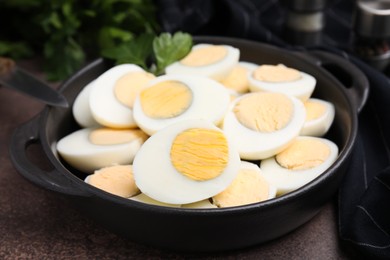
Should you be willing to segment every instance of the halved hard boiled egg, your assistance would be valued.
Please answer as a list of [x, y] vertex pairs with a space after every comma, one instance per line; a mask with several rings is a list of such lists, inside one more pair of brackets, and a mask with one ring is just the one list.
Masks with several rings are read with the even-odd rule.
[[104, 126], [112, 128], [130, 128], [137, 127], [133, 117], [133, 106], [135, 98], [141, 88], [149, 81], [155, 77], [154, 75], [145, 71], [139, 66], [132, 64], [123, 64], [112, 67], [101, 75], [94, 81], [89, 100], [90, 108], [93, 116], [98, 123]]
[[224, 190], [233, 180], [237, 175], [240, 165], [240, 158], [235, 148], [220, 129], [208, 121], [202, 120], [185, 120], [167, 127], [157, 132], [146, 141], [136, 155], [133, 164], [133, 171], [136, 184], [143, 193], [154, 199], [165, 203], [174, 204], [187, 204], [207, 199]]
[[56, 146], [57, 151], [66, 162], [73, 167], [79, 170], [90, 174], [101, 168], [117, 164], [131, 164], [136, 153], [147, 138], [148, 137], [144, 132], [139, 129], [120, 129], [98, 128], [83, 128], [68, 135], [59, 140]]
[[298, 136], [290, 146], [275, 156], [261, 161], [260, 167], [266, 179], [277, 188], [277, 194], [280, 195], [290, 192], [299, 188], [313, 180], [329, 168], [335, 161], [338, 155], [338, 149], [337, 145], [328, 139], [318, 137]]
[[294, 96], [298, 98], [303, 101], [305, 101], [310, 97], [313, 92], [315, 88], [316, 83], [316, 79], [312, 76], [304, 72], [286, 66], [282, 64], [274, 65], [265, 64], [261, 65], [251, 73], [250, 73], [248, 78], [251, 92], [262, 91], [266, 91], [277, 92], [286, 94]]
[[219, 207], [229, 207], [238, 206], [255, 203], [267, 200], [275, 197], [276, 193], [276, 188], [269, 183], [262, 174], [259, 166], [253, 163], [245, 161], [241, 161], [241, 166], [238, 174], [231, 184], [222, 192], [212, 197], [213, 204]]
[[132, 165], [113, 165], [97, 170], [93, 174], [86, 176], [85, 182], [93, 186], [105, 191], [121, 197], [128, 198], [137, 194], [141, 192], [135, 184], [132, 172]]
[[151, 198], [143, 193], [141, 193], [137, 195], [129, 198], [130, 199], [135, 201], [140, 202], [147, 204], [161, 206], [178, 208], [182, 206], [179, 204], [172, 204], [166, 203], [156, 200], [152, 198]]
[[258, 65], [253, 63], [248, 62], [240, 61], [225, 78], [220, 81], [231, 93], [232, 95], [237, 96], [241, 95], [245, 93], [249, 92], [249, 87], [248, 74], [250, 73], [258, 67]]
[[223, 130], [227, 136], [235, 145], [242, 159], [251, 160], [260, 160], [274, 155], [280, 152], [287, 147], [300, 132], [305, 120], [306, 114], [304, 105], [299, 99], [282, 93], [268, 92], [256, 92], [246, 94], [236, 99], [227, 113], [223, 123]]
[[229, 106], [230, 101], [230, 97], [228, 92], [221, 84], [214, 80], [202, 76], [166, 75], [158, 77], [150, 82], [146, 87], [141, 90], [135, 101], [133, 111], [134, 118], [138, 126], [150, 136], [159, 130], [169, 125], [182, 120], [191, 119], [204, 119], [218, 125], [222, 120]]
[[80, 91], [75, 100], [72, 107], [72, 112], [75, 119], [78, 124], [82, 127], [95, 127], [100, 126], [98, 122], [95, 120], [92, 114], [89, 103], [89, 98], [93, 85], [94, 80], [90, 82]]
[[227, 76], [239, 60], [240, 52], [237, 48], [227, 45], [199, 44], [193, 46], [189, 54], [181, 60], [173, 63], [165, 68], [166, 75], [176, 74], [185, 75], [196, 75], [209, 77], [216, 80], [221, 80]]
[[299, 135], [314, 136], [319, 137], [325, 135], [328, 131], [333, 122], [335, 115], [335, 108], [333, 104], [327, 101], [315, 98], [311, 98], [304, 103], [306, 110], [306, 120], [304, 125]]
[[206, 208], [218, 208], [217, 206], [211, 203], [210, 199], [206, 199], [204, 200], [203, 200], [187, 204], [184, 204], [180, 207], [185, 208], [191, 208], [195, 209]]

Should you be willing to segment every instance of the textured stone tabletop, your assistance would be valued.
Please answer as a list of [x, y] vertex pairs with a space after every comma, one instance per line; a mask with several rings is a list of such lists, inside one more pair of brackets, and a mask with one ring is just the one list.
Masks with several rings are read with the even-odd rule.
[[[11, 134], [16, 127], [32, 118], [41, 111], [44, 107], [41, 103], [22, 94], [4, 87], [0, 87], [0, 235], [0, 259], [142, 259], [175, 259], [194, 258], [223, 259], [352, 259], [352, 252], [347, 252], [341, 245], [337, 235], [337, 217], [336, 198], [326, 204], [322, 211], [310, 221], [291, 233], [268, 243], [236, 251], [200, 254], [165, 251], [136, 243], [125, 239], [105, 229], [76, 210], [67, 198], [35, 186], [19, 175], [11, 163], [8, 151]], [[44, 168], [47, 163], [38, 146], [32, 146], [29, 151], [31, 161]], [[43, 79], [43, 75], [40, 69], [39, 62], [22, 62], [20, 65]], [[59, 84], [51, 84], [55, 87]]]

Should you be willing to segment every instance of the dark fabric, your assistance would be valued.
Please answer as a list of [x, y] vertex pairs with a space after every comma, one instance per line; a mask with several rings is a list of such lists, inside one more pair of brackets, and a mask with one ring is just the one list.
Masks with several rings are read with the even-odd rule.
[[357, 145], [354, 152], [353, 160], [347, 173], [339, 192], [339, 232], [342, 239], [368, 256], [374, 256], [378, 258], [390, 259], [390, 156], [389, 150], [390, 144], [390, 83], [387, 77], [352, 57], [351, 58], [354, 62], [367, 76], [370, 82], [371, 90], [368, 102], [359, 117], [359, 136]]
[[[390, 132], [390, 85], [388, 77], [367, 65], [352, 54], [347, 54], [350, 49], [348, 36], [351, 31], [350, 18], [352, 14], [353, 1], [328, 1], [332, 3], [326, 11], [328, 22], [324, 32], [325, 36], [318, 47], [346, 57], [366, 74], [370, 83], [370, 95], [366, 105], [359, 115], [359, 131], [356, 146], [353, 152], [351, 164], [339, 191], [339, 236], [346, 245], [360, 252], [364, 257], [390, 259]], [[278, 1], [240, 1], [230, 0], [198, 1], [162, 0], [157, 2], [159, 9], [159, 15], [165, 31], [174, 32], [178, 30], [189, 32], [195, 35], [215, 35], [245, 38], [269, 43], [287, 48], [303, 48], [303, 46], [294, 46], [283, 37], [283, 32], [280, 25], [285, 14], [284, 9], [277, 5]], [[190, 14], [177, 19], [171, 14]]]

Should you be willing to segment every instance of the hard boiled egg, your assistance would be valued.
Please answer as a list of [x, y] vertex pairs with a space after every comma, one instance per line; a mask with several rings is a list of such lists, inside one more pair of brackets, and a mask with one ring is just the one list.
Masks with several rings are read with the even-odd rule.
[[138, 66], [133, 64], [123, 64], [112, 67], [101, 75], [94, 81], [89, 100], [91, 112], [96, 121], [101, 125], [113, 128], [132, 128], [136, 126], [133, 116], [133, 106], [134, 100], [140, 88], [141, 88], [149, 81], [155, 77]]
[[258, 65], [253, 63], [248, 62], [240, 61], [233, 69], [225, 78], [221, 80], [221, 83], [230, 91], [232, 95], [237, 96], [241, 95], [245, 93], [249, 92], [249, 87], [248, 74], [250, 73], [258, 67]]
[[78, 124], [82, 127], [95, 127], [99, 126], [99, 124], [94, 118], [91, 111], [89, 104], [89, 98], [93, 85], [93, 81], [92, 81], [86, 85], [80, 92], [77, 96], [73, 104], [72, 108], [72, 112], [75, 119]]
[[237, 148], [242, 159], [253, 160], [260, 160], [274, 155], [280, 152], [287, 147], [300, 132], [305, 120], [306, 114], [304, 105], [299, 99], [285, 94], [272, 92], [256, 92], [246, 94], [236, 99], [227, 113], [223, 123], [223, 130], [228, 137], [234, 144]]
[[115, 164], [131, 164], [136, 153], [147, 138], [147, 135], [139, 129], [119, 129], [97, 128], [83, 128], [68, 135], [59, 140], [56, 146], [58, 152], [65, 161], [74, 168], [89, 174], [93, 173], [95, 170]]
[[143, 193], [141, 193], [137, 195], [129, 198], [130, 199], [135, 201], [140, 202], [147, 204], [161, 206], [167, 207], [171, 207], [178, 208], [182, 206], [179, 204], [172, 204], [166, 203], [156, 200], [152, 198], [151, 198]]
[[203, 200], [211, 197], [225, 189], [233, 180], [237, 174], [240, 166], [240, 159], [238, 154], [234, 147], [219, 128], [208, 121], [202, 120], [185, 120], [167, 127], [157, 132], [148, 139], [135, 156], [133, 164], [134, 176], [137, 185], [144, 194], [154, 199], [165, 203], [174, 204], [187, 204]]
[[226, 207], [239, 206], [264, 201], [275, 197], [276, 193], [276, 189], [274, 186], [270, 185], [263, 175], [258, 165], [245, 161], [241, 161], [241, 166], [238, 174], [231, 184], [222, 192], [212, 197], [213, 204], [219, 207]]
[[204, 119], [218, 125], [222, 120], [229, 106], [230, 101], [230, 97], [228, 92], [221, 84], [214, 80], [204, 77], [199, 76], [169, 75], [163, 75], [149, 82], [147, 86], [141, 90], [134, 103], [134, 118], [138, 126], [150, 136], [159, 130], [173, 123], [188, 119]]
[[189, 54], [181, 60], [173, 63], [171, 65], [167, 66], [165, 71], [167, 75], [173, 74], [188, 75], [198, 75], [212, 78], [216, 80], [221, 80], [226, 77], [238, 62], [240, 54], [239, 49], [228, 45], [196, 44], [198, 45], [193, 46]]
[[327, 133], [329, 129], [333, 122], [335, 115], [335, 109], [333, 104], [327, 101], [315, 98], [311, 98], [305, 102], [306, 114], [306, 118], [305, 123], [299, 135], [314, 136], [321, 137]]
[[138, 188], [135, 184], [132, 172], [132, 165], [113, 165], [97, 170], [93, 174], [86, 176], [85, 182], [100, 189], [113, 194], [121, 197], [128, 198], [137, 194], [140, 192]]
[[187, 204], [184, 204], [180, 207], [185, 208], [192, 208], [196, 209], [203, 208], [218, 208], [217, 206], [211, 203], [209, 199], [205, 199], [200, 201]]
[[338, 154], [338, 148], [336, 144], [327, 139], [317, 137], [299, 136], [295, 140], [288, 148], [275, 156], [261, 161], [260, 167], [266, 179], [277, 188], [277, 194], [280, 195], [290, 192], [299, 188], [313, 180], [329, 168], [337, 158]]
[[312, 76], [304, 72], [296, 70], [297, 69], [287, 67], [282, 64], [274, 65], [265, 64], [260, 66], [251, 73], [250, 73], [248, 78], [251, 92], [262, 91], [267, 91], [283, 93], [294, 96], [298, 98], [303, 101], [305, 101], [310, 97], [313, 92], [315, 88], [316, 83], [316, 79]]

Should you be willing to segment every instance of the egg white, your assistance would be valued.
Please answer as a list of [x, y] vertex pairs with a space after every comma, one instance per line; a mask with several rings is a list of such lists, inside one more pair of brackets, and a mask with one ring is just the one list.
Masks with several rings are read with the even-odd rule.
[[298, 136], [297, 140], [305, 138], [310, 138], [320, 140], [329, 146], [331, 152], [328, 158], [321, 164], [313, 168], [304, 170], [290, 170], [281, 166], [276, 160], [276, 156], [260, 161], [260, 167], [263, 174], [270, 183], [277, 188], [277, 192], [278, 196], [282, 195], [295, 190], [303, 186], [313, 180], [327, 170], [334, 162], [337, 158], [338, 154], [338, 148], [336, 144], [329, 140], [324, 138], [316, 137], [302, 136]]
[[185, 208], [191, 208], [195, 209], [206, 208], [218, 208], [218, 207], [211, 203], [209, 199], [204, 199], [206, 200], [203, 200], [187, 204], [184, 204], [180, 207]]
[[133, 117], [133, 113], [132, 109], [124, 105], [115, 97], [114, 88], [117, 80], [126, 74], [132, 72], [140, 72], [145, 71], [140, 67], [133, 64], [122, 64], [113, 67], [106, 71], [95, 80], [93, 89], [91, 90], [89, 103], [92, 114], [96, 121], [105, 126], [115, 128], [132, 128], [137, 127]]
[[230, 103], [230, 96], [228, 92], [221, 84], [214, 80], [205, 77], [185, 75], [163, 75], [165, 76], [160, 76], [149, 82], [149, 84], [143, 89], [146, 89], [160, 82], [173, 80], [181, 82], [187, 86], [192, 92], [192, 102], [188, 109], [181, 114], [175, 117], [162, 119], [158, 118], [152, 118], [145, 114], [142, 108], [140, 96], [138, 95], [134, 103], [133, 112], [134, 118], [138, 126], [145, 132], [150, 135], [172, 124], [183, 120], [194, 119], [202, 119], [207, 120], [217, 125], [222, 121]]
[[[216, 80], [220, 80], [224, 78], [232, 69], [239, 61], [240, 51], [236, 48], [232, 46], [226, 45], [220, 45], [227, 49], [227, 55], [221, 60], [217, 62], [210, 64], [202, 66], [189, 66], [182, 64], [179, 60], [166, 67], [165, 71], [167, 75], [175, 74], [186, 75], [195, 75], [204, 76], [212, 78]], [[208, 47], [212, 46], [212, 44], [197, 44], [192, 47], [192, 50], [196, 50], [196, 49]]]
[[248, 93], [234, 100], [224, 119], [222, 128], [229, 139], [231, 139], [235, 146], [236, 146], [241, 158], [247, 160], [261, 160], [272, 156], [283, 150], [285, 148], [292, 142], [294, 138], [298, 136], [304, 123], [306, 115], [305, 107], [301, 101], [295, 97], [286, 95], [292, 102], [294, 111], [292, 118], [288, 124], [282, 129], [272, 132], [267, 133], [263, 132], [258, 132], [248, 128], [239, 122], [233, 110], [237, 102], [238, 102], [247, 95], [251, 95], [256, 93]]
[[137, 151], [139, 150], [144, 141], [142, 138], [138, 138], [132, 141], [127, 143], [108, 145], [97, 145], [90, 142], [89, 137], [90, 133], [96, 128], [83, 128], [68, 135], [59, 140], [56, 146], [56, 149], [63, 159], [70, 165], [76, 169], [89, 174], [93, 173], [95, 170], [115, 164], [131, 164]]
[[89, 98], [91, 91], [92, 90], [94, 81], [92, 81], [89, 83], [80, 91], [75, 100], [72, 107], [72, 112], [75, 119], [78, 124], [82, 127], [95, 127], [99, 126], [99, 124], [94, 118], [91, 111], [89, 104]]
[[249, 87], [251, 92], [264, 91], [277, 92], [286, 94], [291, 95], [296, 97], [302, 101], [305, 101], [310, 98], [315, 88], [316, 84], [316, 80], [313, 76], [302, 71], [300, 71], [301, 78], [297, 80], [293, 81], [281, 82], [268, 82], [256, 79], [253, 77], [253, 73], [248, 74]]
[[185, 120], [165, 128], [152, 135], [144, 144], [135, 156], [133, 164], [133, 173], [136, 184], [143, 193], [152, 198], [159, 201], [170, 204], [188, 204], [206, 199], [220, 192], [228, 186], [235, 177], [238, 171], [240, 164], [240, 157], [228, 139], [228, 164], [221, 174], [217, 177], [209, 180], [201, 181], [196, 181], [189, 178], [178, 172], [172, 164], [170, 156], [170, 151], [173, 141], [179, 133], [192, 128], [200, 128], [221, 131], [221, 130], [209, 122], [204, 120]]
[[170, 207], [177, 208], [181, 207], [181, 205], [175, 204], [171, 204], [162, 202], [149, 197], [143, 193], [141, 193], [137, 195], [129, 198], [131, 200], [144, 203], [147, 204], [159, 206]]
[[309, 101], [316, 102], [323, 104], [326, 108], [326, 112], [318, 118], [311, 120], [305, 122], [303, 127], [300, 133], [300, 135], [307, 136], [315, 136], [320, 137], [325, 135], [328, 131], [332, 124], [334, 120], [335, 114], [335, 108], [333, 104], [327, 101], [315, 98], [310, 98]]

